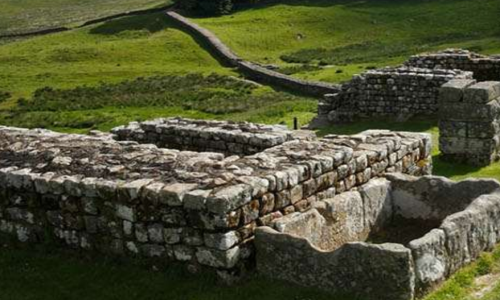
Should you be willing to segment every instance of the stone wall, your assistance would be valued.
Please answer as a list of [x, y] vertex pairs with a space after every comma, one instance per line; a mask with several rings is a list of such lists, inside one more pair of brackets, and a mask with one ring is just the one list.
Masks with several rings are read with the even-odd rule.
[[[256, 230], [257, 268], [261, 274], [272, 278], [290, 281], [301, 285], [317, 287], [333, 293], [351, 295], [365, 299], [411, 300], [424, 294], [450, 276], [460, 268], [478, 258], [481, 252], [491, 250], [500, 240], [500, 183], [494, 180], [469, 180], [454, 182], [442, 177], [426, 176], [418, 178], [401, 174], [388, 174], [387, 179], [375, 179], [362, 186], [356, 191], [344, 193], [314, 205], [313, 209], [303, 214], [291, 214], [280, 219], [269, 227], [261, 227]], [[402, 233], [396, 234], [396, 240], [390, 239], [390, 233], [395, 230], [414, 236], [407, 241], [400, 241]], [[386, 240], [375, 242], [371, 234], [381, 231]], [[408, 222], [414, 222], [413, 228], [408, 226]]]
[[179, 118], [167, 118], [141, 122], [134, 122], [111, 130], [117, 140], [126, 140], [154, 144], [160, 147], [172, 149], [223, 153], [229, 155], [250, 155], [295, 139], [315, 139], [315, 134], [311, 132], [299, 131], [289, 131], [286, 126], [254, 124], [246, 122], [236, 122], [189, 119]]
[[325, 94], [338, 92], [339, 86], [334, 84], [319, 82], [301, 80], [266, 68], [254, 63], [243, 60], [237, 55], [210, 31], [194, 23], [177, 13], [169, 10], [166, 14], [174, 21], [182, 27], [194, 35], [209, 46], [212, 51], [221, 61], [230, 66], [238, 68], [244, 75], [250, 79], [267, 84], [275, 85], [289, 89], [296, 92], [308, 95], [321, 97]]
[[474, 79], [481, 81], [500, 81], [500, 56], [486, 56], [471, 52], [467, 50], [455, 49], [448, 49], [443, 51], [435, 53], [426, 53], [413, 56], [404, 64], [408, 66], [421, 68], [440, 69], [457, 69], [474, 72]]
[[453, 79], [472, 79], [472, 73], [458, 70], [436, 70], [416, 68], [401, 67], [399, 68], [387, 68], [369, 71], [354, 77], [351, 81], [343, 85], [339, 93], [326, 95], [324, 100], [318, 106], [317, 124], [322, 121], [328, 123], [349, 122], [361, 118], [376, 118], [405, 119], [415, 115], [436, 115], [438, 110], [438, 99], [440, 86]]
[[440, 137], [439, 146], [444, 159], [455, 162], [462, 162], [478, 166], [488, 165], [499, 159], [500, 139], [500, 82], [483, 82], [477, 83], [473, 80], [454, 80], [442, 86], [440, 98], [440, 119], [439, 123]]
[[315, 203], [352, 189], [388, 172], [399, 171], [411, 174], [429, 174], [431, 167], [431, 138], [427, 134], [372, 131], [353, 136], [331, 136], [326, 139], [313, 141], [290, 141], [251, 156], [241, 157], [210, 153], [190, 152], [159, 148], [128, 141], [115, 141], [108, 135], [90, 136], [62, 134], [47, 131], [0, 127], [0, 229], [2, 242], [10, 237], [22, 242], [40, 242], [54, 239], [62, 245], [84, 250], [123, 255], [153, 257], [166, 261], [171, 260], [184, 261], [194, 268], [205, 266], [213, 268], [223, 277], [239, 270], [252, 254], [254, 230], [257, 226], [268, 225], [274, 220], [290, 213], [305, 211]]

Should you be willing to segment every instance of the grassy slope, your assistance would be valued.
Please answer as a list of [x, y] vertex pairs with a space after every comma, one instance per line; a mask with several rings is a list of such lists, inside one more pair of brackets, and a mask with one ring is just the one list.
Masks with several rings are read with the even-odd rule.
[[86, 84], [95, 84], [100, 81], [113, 82], [137, 77], [164, 74], [184, 74], [188, 72], [234, 74], [228, 69], [224, 68], [208, 53], [197, 44], [190, 36], [179, 30], [161, 13], [142, 16], [127, 17], [91, 27], [68, 32], [44, 36], [0, 46], [0, 90], [12, 92], [14, 98], [27, 97], [35, 90], [44, 86], [68, 88]]
[[[306, 49], [318, 49], [337, 50], [344, 60], [348, 60], [352, 56], [355, 62], [319, 71], [301, 73], [296, 76], [329, 81], [337, 81], [349, 79], [352, 74], [360, 72], [365, 67], [371, 65], [380, 66], [401, 63], [409, 55], [425, 50], [454, 46], [472, 47], [486, 53], [500, 53], [500, 27], [498, 21], [500, 10], [500, 2], [496, 0], [432, 0], [428, 1], [414, 0], [374, 0], [370, 1], [340, 0], [291, 1], [281, 4], [263, 5], [258, 7], [240, 11], [232, 15], [218, 18], [206, 18], [194, 19], [200, 24], [212, 30], [225, 42], [244, 58], [265, 63], [285, 65], [280, 56]], [[349, 50], [352, 45], [367, 43], [373, 45]], [[356, 63], [355, 57], [363, 57], [370, 62]], [[338, 69], [342, 69], [344, 73], [336, 73]]]
[[[151, 15], [127, 17], [86, 28], [55, 34], [7, 44], [0, 47], [0, 91], [9, 91], [12, 95], [11, 100], [0, 104], [0, 124], [9, 125], [25, 126], [47, 123], [53, 124], [49, 128], [65, 131], [84, 132], [91, 128], [79, 129], [81, 123], [99, 123], [94, 129], [108, 130], [113, 127], [134, 120], [166, 116], [181, 116], [201, 118], [218, 118], [270, 123], [279, 123], [284, 121], [291, 125], [293, 117], [298, 117], [301, 124], [305, 124], [313, 117], [315, 109], [314, 101], [306, 99], [302, 102], [283, 104], [270, 103], [267, 107], [257, 109], [247, 113], [236, 113], [229, 115], [219, 115], [203, 113], [198, 111], [186, 111], [179, 107], [154, 107], [126, 108], [114, 106], [96, 110], [53, 112], [39, 112], [27, 113], [7, 118], [3, 117], [15, 106], [15, 101], [20, 97], [30, 98], [34, 91], [45, 86], [57, 88], [72, 88], [83, 85], [95, 85], [101, 82], [117, 82], [134, 78], [158, 75], [183, 75], [193, 72], [205, 74], [214, 73], [226, 75], [238, 75], [233, 70], [225, 68], [187, 34], [179, 30], [161, 12]], [[262, 88], [259, 92], [266, 93], [270, 88]], [[80, 124], [74, 127], [70, 124]]]
[[0, 3], [0, 34], [28, 32], [33, 31], [61, 26], [68, 26], [94, 19], [134, 10], [145, 9], [164, 6], [172, 2], [169, 0], [2, 0]]

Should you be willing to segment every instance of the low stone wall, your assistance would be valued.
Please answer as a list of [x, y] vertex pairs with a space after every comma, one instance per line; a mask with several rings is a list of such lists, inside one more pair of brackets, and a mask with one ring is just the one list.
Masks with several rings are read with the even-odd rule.
[[223, 277], [238, 271], [253, 253], [253, 237], [256, 226], [269, 225], [274, 220], [290, 213], [305, 211], [315, 203], [342, 193], [390, 171], [400, 171], [411, 174], [428, 174], [431, 168], [430, 151], [431, 135], [412, 133], [394, 133], [386, 131], [370, 131], [354, 136], [331, 136], [327, 139], [316, 141], [290, 141], [257, 154], [240, 158], [214, 153], [199, 153], [157, 148], [153, 145], [141, 145], [135, 142], [113, 140], [110, 135], [90, 136], [61, 134], [43, 130], [25, 130], [16, 128], [0, 127], [0, 231], [3, 242], [10, 237], [22, 242], [38, 242], [54, 239], [69, 247], [123, 255], [153, 257], [166, 261], [171, 260], [184, 261], [194, 268], [205, 266], [213, 268]]
[[253, 80], [264, 83], [283, 87], [302, 94], [321, 97], [325, 94], [338, 92], [340, 86], [333, 84], [301, 80], [263, 67], [257, 64], [245, 61], [238, 56], [218, 38], [210, 31], [194, 23], [177, 13], [169, 10], [166, 14], [179, 25], [207, 44], [215, 55], [227, 65], [238, 68], [245, 76]]
[[477, 83], [473, 80], [454, 80], [442, 86], [440, 98], [440, 117], [439, 125], [440, 135], [439, 146], [444, 159], [455, 162], [462, 162], [478, 166], [485, 166], [499, 159], [500, 141], [500, 82], [483, 82]]
[[445, 83], [453, 79], [472, 79], [472, 73], [458, 70], [437, 70], [401, 67], [399, 68], [387, 68], [376, 70], [371, 70], [355, 77], [349, 82], [343, 85], [339, 93], [327, 95], [318, 107], [318, 119], [315, 123], [322, 122], [330, 123], [349, 122], [361, 118], [378, 118], [405, 119], [414, 115], [436, 115], [438, 110], [439, 89]]
[[413, 56], [404, 64], [408, 66], [421, 68], [440, 69], [457, 69], [474, 72], [474, 79], [481, 81], [500, 81], [500, 57], [496, 56], [486, 56], [471, 52], [467, 50], [457, 49], [448, 49], [443, 51], [435, 53], [426, 53]]
[[[482, 251], [491, 250], [500, 239], [500, 183], [494, 180], [467, 180], [460, 182], [453, 182], [442, 177], [426, 176], [419, 178], [397, 174], [389, 174], [386, 179], [375, 179], [362, 186], [356, 191], [344, 193], [314, 205], [314, 209], [302, 214], [291, 214], [273, 222], [272, 227], [261, 227], [256, 230], [257, 268], [261, 274], [272, 278], [290, 281], [301, 285], [317, 287], [333, 293], [352, 295], [364, 299], [391, 299], [409, 300], [428, 291], [462, 267], [476, 259]], [[401, 234], [395, 234], [396, 238], [380, 244], [367, 243], [378, 230], [387, 238], [394, 229], [414, 236], [407, 242], [399, 241]], [[408, 227], [408, 222], [415, 222], [414, 227]]]
[[179, 118], [167, 118], [141, 122], [134, 122], [111, 130], [117, 140], [126, 140], [154, 144], [160, 147], [172, 149], [223, 153], [229, 155], [250, 155], [295, 139], [315, 139], [314, 132], [297, 131], [289, 131], [286, 126], [254, 124], [246, 122], [236, 122], [189, 119]]

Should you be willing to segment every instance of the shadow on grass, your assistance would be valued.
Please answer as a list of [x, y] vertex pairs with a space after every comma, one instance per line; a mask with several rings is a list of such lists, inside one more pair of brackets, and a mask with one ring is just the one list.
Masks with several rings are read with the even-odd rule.
[[397, 131], [402, 131], [421, 132], [428, 131], [432, 129], [437, 126], [437, 120], [431, 119], [414, 119], [404, 122], [396, 122], [392, 121], [390, 122], [382, 120], [368, 121], [361, 121], [353, 123], [347, 124], [339, 124], [321, 128], [316, 132], [320, 136], [324, 136], [328, 134], [334, 134], [349, 135], [356, 134], [363, 131], [371, 129], [383, 129]]
[[113, 35], [118, 34], [125, 31], [148, 31], [149, 33], [153, 33], [161, 31], [165, 29], [175, 27], [173, 22], [162, 12], [160, 13], [154, 13], [145, 15], [131, 16], [113, 20], [103, 23], [103, 24], [91, 29], [89, 32], [92, 34], [107, 35]]
[[320, 7], [325, 8], [335, 6], [342, 6], [355, 9], [358, 8], [366, 10], [367, 8], [374, 7], [382, 7], [392, 6], [396, 8], [400, 6], [409, 6], [413, 5], [417, 6], [422, 4], [422, 1], [418, 0], [396, 0], [398, 1], [390, 0], [265, 0], [255, 4], [244, 3], [235, 5], [235, 12], [239, 12], [249, 10], [258, 10], [280, 5], [311, 7]]
[[440, 154], [434, 154], [433, 157], [433, 175], [437, 175], [446, 177], [463, 176], [472, 173], [478, 172], [482, 167], [473, 166], [465, 164], [447, 161], [442, 158], [444, 157]]
[[[19, 249], [3, 248], [0, 252], [0, 300], [8, 299], [25, 300], [29, 299], [46, 300], [64, 300], [145, 299], [151, 300], [162, 299], [179, 300], [183, 299], [198, 300], [231, 300], [235, 299], [248, 300], [256, 299], [267, 300], [346, 300], [351, 298], [332, 296], [312, 289], [302, 288], [289, 284], [261, 279], [253, 276], [236, 285], [230, 286], [222, 285], [213, 273], [190, 274], [180, 265], [156, 266], [157, 272], [152, 270], [153, 261], [116, 259], [103, 257], [96, 254], [86, 254], [70, 251], [44, 249]], [[156, 258], [155, 263], [162, 260]]]

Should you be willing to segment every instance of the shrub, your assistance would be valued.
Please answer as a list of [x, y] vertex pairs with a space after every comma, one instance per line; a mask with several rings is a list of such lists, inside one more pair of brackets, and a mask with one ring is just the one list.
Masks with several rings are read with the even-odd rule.
[[254, 5], [262, 1], [260, 0], [176, 0], [177, 6], [183, 10], [189, 11], [201, 15], [209, 15], [207, 16], [229, 14], [235, 7], [241, 5], [243, 6]]
[[180, 8], [197, 13], [197, 14], [213, 16], [211, 15], [219, 15], [228, 14], [232, 11], [233, 5], [232, 0], [178, 0], [177, 2]]
[[7, 92], [0, 91], [0, 103], [4, 102], [10, 98], [11, 96], [11, 94]]
[[178, 107], [188, 110], [196, 110], [202, 112], [214, 114], [222, 114], [242, 112], [252, 109], [257, 109], [269, 103], [276, 103], [298, 99], [298, 97], [281, 92], [271, 91], [262, 92], [256, 85], [232, 77], [213, 74], [206, 76], [199, 74], [192, 74], [183, 76], [167, 76], [144, 78], [138, 78], [134, 80], [111, 84], [106, 83], [93, 87], [83, 86], [67, 90], [62, 90], [45, 87], [34, 92], [32, 99], [18, 99], [18, 110], [27, 112], [42, 111], [54, 112], [87, 110], [111, 107]]

